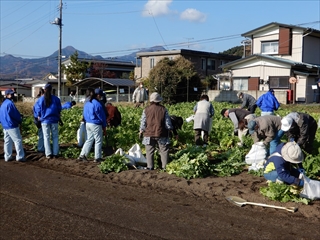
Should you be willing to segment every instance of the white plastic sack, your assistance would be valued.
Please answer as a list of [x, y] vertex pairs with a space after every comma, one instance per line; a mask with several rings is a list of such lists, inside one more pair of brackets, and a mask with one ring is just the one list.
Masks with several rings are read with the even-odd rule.
[[300, 194], [301, 197], [307, 198], [312, 200], [319, 199], [320, 199], [320, 181], [312, 180], [306, 176], [304, 175], [303, 177], [304, 181], [304, 185], [302, 190]]
[[194, 115], [189, 116], [187, 119], [186, 117], [186, 122], [190, 122], [194, 120]]
[[130, 156], [127, 154], [125, 154], [123, 150], [121, 149], [123, 148], [119, 148], [115, 153], [116, 154], [118, 154], [122, 156], [125, 156], [129, 161], [128, 165], [134, 167], [135, 167], [136, 163], [132, 156]]
[[135, 163], [139, 165], [140, 164], [146, 164], [147, 162], [146, 158], [144, 156], [141, 151], [141, 149], [139, 145], [139, 143], [138, 145], [137, 143], [133, 145], [128, 152], [128, 155], [132, 157], [134, 159]]
[[84, 122], [81, 122], [80, 125], [79, 129], [77, 131], [77, 137], [78, 147], [82, 147], [86, 140], [87, 140], [87, 136], [86, 127]]
[[261, 161], [257, 163], [256, 162], [252, 163], [253, 164], [249, 166], [248, 171], [260, 171], [258, 170], [264, 168], [265, 159], [264, 161], [263, 159], [263, 161]]
[[258, 143], [253, 144], [251, 149], [247, 155], [245, 157], [245, 162], [248, 164], [258, 163], [266, 159], [267, 151], [265, 145], [261, 142], [256, 142]]

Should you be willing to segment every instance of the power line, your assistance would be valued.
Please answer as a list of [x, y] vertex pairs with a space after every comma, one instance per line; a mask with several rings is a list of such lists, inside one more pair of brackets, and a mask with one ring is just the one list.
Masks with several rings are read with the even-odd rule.
[[39, 7], [35, 9], [31, 12], [23, 17], [20, 18], [16, 21], [12, 23], [8, 26], [1, 29], [3, 32], [3, 30], [8, 28], [11, 27], [13, 26], [11, 25], [17, 24], [15, 23], [19, 22], [32, 14], [36, 11], [41, 8], [48, 3], [46, 1], [44, 4]]
[[6, 15], [1, 17], [1, 21], [2, 20], [8, 16], [9, 16], [19, 10], [27, 5], [32, 2], [34, 1], [28, 1], [30, 2], [26, 2], [25, 4], [11, 12], [10, 12]]
[[152, 12], [150, 11], [149, 13], [152, 17], [155, 25], [162, 40], [165, 46], [166, 46], [166, 44], [162, 35], [157, 24], [157, 22], [156, 22]]

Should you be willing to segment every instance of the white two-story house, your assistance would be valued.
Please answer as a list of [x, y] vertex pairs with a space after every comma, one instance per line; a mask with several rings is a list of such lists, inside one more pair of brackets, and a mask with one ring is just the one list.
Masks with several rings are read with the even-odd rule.
[[267, 91], [270, 87], [277, 91], [287, 91], [288, 95], [288, 102], [304, 102], [306, 103], [315, 102], [315, 98], [319, 98], [319, 90], [316, 82], [320, 77], [320, 30], [273, 22], [242, 34], [251, 48], [251, 53], [238, 60], [224, 64], [220, 67], [231, 76], [231, 80], [232, 90], [239, 91], [254, 90]]

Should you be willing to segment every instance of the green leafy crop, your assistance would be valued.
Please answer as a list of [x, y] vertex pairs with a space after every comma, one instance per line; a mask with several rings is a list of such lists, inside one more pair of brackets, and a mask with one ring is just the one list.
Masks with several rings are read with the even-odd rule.
[[304, 198], [299, 197], [299, 190], [291, 186], [285, 184], [269, 182], [267, 187], [261, 187], [260, 189], [260, 193], [270, 199], [275, 201], [286, 202], [292, 201], [293, 202], [300, 202], [306, 204], [308, 204], [309, 200]]

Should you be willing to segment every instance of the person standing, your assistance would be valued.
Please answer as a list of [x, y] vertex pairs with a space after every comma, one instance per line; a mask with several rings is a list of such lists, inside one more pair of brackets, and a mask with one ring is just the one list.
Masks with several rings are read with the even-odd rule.
[[38, 95], [38, 99], [35, 103], [33, 107], [34, 122], [38, 129], [38, 133], [37, 131], [38, 136], [37, 151], [40, 153], [45, 153], [44, 142], [43, 133], [41, 123], [38, 119], [38, 117], [35, 112], [36, 106], [36, 105], [38, 102], [39, 98], [43, 96], [44, 94], [44, 90], [45, 89], [41, 88]]
[[169, 156], [169, 146], [170, 142], [169, 133], [173, 128], [170, 117], [166, 108], [160, 104], [162, 98], [156, 91], [150, 95], [150, 105], [146, 107], [143, 111], [140, 122], [139, 137], [143, 137], [142, 143], [144, 144], [146, 149], [147, 169], [152, 171], [154, 168], [154, 153], [157, 145], [158, 145], [162, 163], [162, 169], [165, 169], [168, 162]]
[[96, 97], [96, 98], [100, 103], [104, 111], [106, 117], [108, 117], [108, 112], [106, 108], [105, 107], [106, 100], [106, 96], [104, 92], [99, 88], [97, 88], [93, 91], [95, 91]]
[[[41, 123], [43, 133], [44, 141], [45, 154], [47, 159], [54, 157], [58, 157], [59, 153], [59, 143], [58, 124], [61, 120], [60, 119], [61, 108], [62, 110], [60, 99], [52, 94], [52, 87], [50, 84], [46, 84], [44, 88], [44, 96], [40, 97], [36, 104], [34, 110], [36, 115]], [[50, 141], [52, 137], [52, 150]]]
[[76, 100], [76, 96], [74, 92], [72, 91], [71, 90], [69, 97], [70, 95], [70, 101], [75, 101]]
[[143, 83], [140, 83], [138, 87], [137, 87], [133, 93], [133, 103], [135, 103], [135, 107], [139, 107], [140, 105], [144, 106], [144, 102], [148, 100], [148, 94], [146, 90], [143, 85]]
[[274, 90], [272, 89], [271, 88], [268, 92], [260, 96], [257, 101], [256, 104], [261, 110], [261, 116], [270, 115], [275, 115], [274, 112], [275, 111], [280, 107], [280, 105], [278, 101], [274, 95]]
[[2, 125], [4, 136], [4, 158], [6, 162], [14, 160], [14, 158], [12, 155], [12, 147], [14, 143], [16, 153], [16, 161], [25, 162], [25, 154], [22, 143], [22, 138], [19, 126], [22, 122], [22, 117], [20, 113], [16, 107], [13, 101], [14, 95], [14, 91], [11, 89], [6, 89], [5, 92], [5, 97], [3, 102], [0, 108], [0, 124]]
[[[209, 97], [205, 94], [200, 97], [200, 101], [195, 105], [193, 110], [194, 112], [194, 124], [193, 128], [195, 133], [195, 144], [197, 145], [208, 144], [208, 139], [209, 131], [211, 126], [209, 125], [213, 122], [209, 121], [213, 118], [214, 114], [214, 110], [213, 106], [209, 101]], [[201, 138], [201, 134], [203, 130], [203, 141]]]
[[264, 116], [258, 117], [248, 123], [249, 134], [252, 135], [255, 144], [256, 143], [262, 140], [263, 140], [263, 144], [267, 147], [270, 143], [269, 149], [267, 152], [268, 156], [272, 154], [276, 151], [276, 147], [280, 144], [281, 137], [285, 134], [284, 133], [281, 129], [281, 117], [270, 115], [266, 115]]
[[316, 121], [313, 117], [308, 114], [299, 112], [291, 112], [282, 119], [281, 122], [282, 123], [281, 128], [286, 134], [288, 138], [290, 141], [294, 141], [303, 149], [308, 153], [312, 153], [313, 148], [313, 144], [318, 126]]
[[246, 109], [252, 114], [254, 114], [257, 107], [256, 103], [256, 99], [252, 96], [248, 94], [242, 92], [238, 92], [237, 96], [238, 96], [239, 99], [242, 99], [242, 106], [241, 104], [240, 109], [248, 108]]
[[106, 120], [105, 109], [100, 102], [100, 100], [96, 93], [98, 91], [97, 89], [93, 91], [90, 91], [90, 100], [85, 103], [83, 110], [83, 118], [86, 124], [86, 128], [87, 138], [83, 146], [78, 160], [87, 161], [87, 156], [91, 149], [93, 142], [95, 142], [94, 151], [94, 158], [95, 156], [94, 162], [102, 162], [102, 151], [103, 135], [106, 135], [106, 124], [107, 126]]

